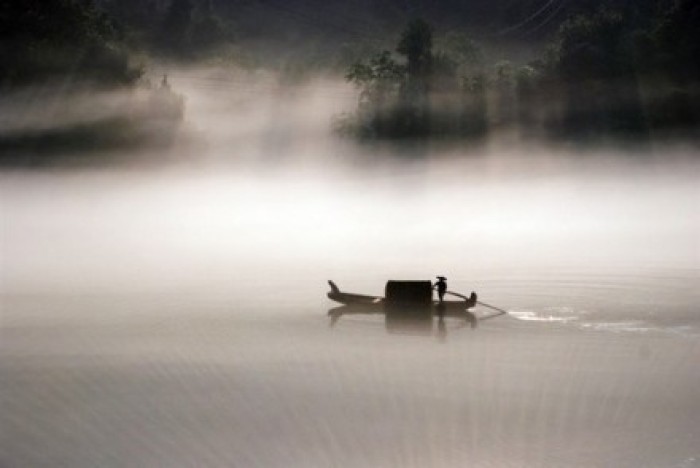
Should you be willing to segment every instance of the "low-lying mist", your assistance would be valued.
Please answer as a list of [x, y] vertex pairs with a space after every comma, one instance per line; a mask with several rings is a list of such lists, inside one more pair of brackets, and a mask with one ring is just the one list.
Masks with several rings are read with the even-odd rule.
[[[44, 0], [0, 6], [0, 30], [7, 31], [0, 80], [0, 196], [0, 379], [2, 383], [2, 466], [612, 466], [689, 466], [697, 461], [700, 244], [698, 139], [688, 138], [700, 121], [693, 2], [681, 0], [653, 14], [652, 2], [619, 2], [620, 14], [594, 2], [494, 2], [462, 8], [464, 2], [287, 2]], [[434, 280], [445, 275], [449, 290], [479, 301], [426, 307], [342, 307], [330, 290], [385, 297], [387, 280]]]
[[[426, 277], [448, 271], [471, 276], [480, 271], [643, 268], [697, 268], [700, 220], [696, 211], [698, 162], [692, 149], [651, 145], [642, 152], [614, 148], [580, 151], [495, 137], [477, 146], [413, 141], [399, 145], [353, 142], [333, 135], [330, 124], [333, 115], [354, 104], [352, 90], [328, 78], [292, 86], [282, 85], [271, 76], [250, 76], [236, 81], [222, 72], [192, 70], [169, 74], [173, 88], [187, 96], [187, 114], [183, 130], [189, 144], [138, 155], [144, 168], [133, 162], [122, 168], [25, 171], [5, 171], [2, 175], [3, 292], [167, 290], [173, 288], [226, 288], [260, 281], [281, 286], [303, 276], [320, 283], [329, 277]], [[170, 164], [152, 165], [149, 158], [171, 159]]]
[[[169, 146], [123, 157], [131, 162], [123, 167], [3, 172], [2, 178], [4, 292], [127, 290], [161, 290], [176, 287], [226, 287], [232, 282], [259, 281], [262, 277], [281, 285], [292, 275], [310, 275], [315, 282], [333, 276], [428, 277], [438, 270], [468, 275], [489, 269], [640, 268], [647, 266], [694, 268], [698, 265], [697, 162], [693, 148], [649, 145], [639, 151], [614, 147], [584, 150], [531, 143], [503, 134], [473, 146], [445, 142], [359, 143], [332, 134], [332, 117], [355, 105], [355, 93], [346, 84], [328, 77], [290, 85], [269, 74], [233, 74], [218, 69], [167, 71], [172, 88], [186, 96], [187, 113], [180, 136]], [[89, 107], [81, 101], [64, 116], [49, 112], [4, 125], [3, 132], [26, 127], [47, 128], [71, 118], [88, 119], [103, 115], [122, 95], [101, 93]]]
[[[122, 163], [127, 150], [135, 154], [155, 148], [162, 149], [171, 146], [177, 138], [184, 113], [184, 97], [172, 91], [165, 75], [158, 86], [147, 80], [134, 87], [99, 87], [66, 79], [66, 83], [51, 82], [9, 90], [0, 97], [0, 165], [20, 167], [39, 166], [55, 167], [77, 165], [103, 166]], [[157, 159], [158, 155], [151, 152], [150, 159]]]

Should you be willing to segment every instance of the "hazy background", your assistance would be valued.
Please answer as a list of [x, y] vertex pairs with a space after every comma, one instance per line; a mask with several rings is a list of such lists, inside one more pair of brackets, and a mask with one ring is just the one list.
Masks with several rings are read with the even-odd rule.
[[387, 277], [426, 278], [451, 271], [465, 280], [464, 289], [477, 289], [482, 274], [559, 276], [564, 274], [629, 275], [695, 275], [698, 259], [698, 160], [693, 146], [653, 143], [634, 146], [599, 146], [586, 149], [524, 142], [506, 133], [478, 145], [464, 146], [448, 142], [356, 143], [332, 134], [329, 123], [333, 115], [353, 105], [352, 94], [342, 82], [324, 79], [304, 85], [280, 86], [270, 75], [233, 74], [211, 69], [190, 69], [171, 74], [171, 81], [187, 95], [188, 114], [180, 136], [184, 144], [156, 150], [138, 150], [124, 167], [5, 171], [2, 177], [4, 292], [11, 293], [61, 292], [87, 293], [164, 292], [171, 290], [226, 290], [248, 296], [251, 287], [281, 296], [296, 288], [315, 295], [325, 288], [325, 279], [369, 285], [379, 294]]
[[[689, 467], [698, 465], [700, 324], [700, 220], [698, 210], [697, 80], [692, 80], [696, 6], [688, 2], [473, 2], [402, 2], [230, 1], [74, 2], [10, 2], [0, 18], [0, 266], [0, 467], [244, 466], [450, 467], [459, 466]], [[399, 104], [384, 123], [402, 122], [409, 96], [408, 58], [395, 51], [408, 21], [420, 16], [434, 26], [438, 45], [452, 29], [469, 35], [457, 41], [468, 60], [446, 73], [452, 91], [430, 101], [464, 104], [481, 125], [476, 133], [382, 134], [383, 107], [372, 99], [366, 115], [357, 100], [364, 90]], [[349, 315], [330, 321], [327, 279], [335, 280], [344, 291], [380, 295], [388, 279], [429, 279], [445, 274], [451, 291], [478, 292], [480, 300], [508, 310], [507, 315], [478, 322], [476, 329], [457, 317], [428, 323], [421, 332], [386, 323], [384, 315]], [[359, 62], [371, 71], [353, 84], [343, 76]], [[647, 51], [647, 60], [627, 62], [627, 50]], [[599, 27], [616, 40], [597, 42]], [[383, 48], [391, 61], [372, 62]], [[515, 113], [546, 108], [545, 116]]]

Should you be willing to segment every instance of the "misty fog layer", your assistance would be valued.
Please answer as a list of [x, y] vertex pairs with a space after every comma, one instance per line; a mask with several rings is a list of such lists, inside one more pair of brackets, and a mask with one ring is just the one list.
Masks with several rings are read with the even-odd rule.
[[[289, 87], [268, 75], [230, 75], [217, 71], [191, 69], [169, 74], [173, 87], [187, 96], [187, 117], [172, 145], [114, 154], [124, 164], [78, 164], [39, 169], [4, 169], [0, 174], [0, 253], [2, 462], [9, 466], [401, 466], [690, 466], [697, 461], [698, 301], [700, 227], [697, 180], [700, 163], [694, 148], [661, 144], [589, 148], [538, 145], [504, 132], [478, 145], [419, 142], [361, 144], [333, 135], [332, 117], [356, 105], [354, 90], [330, 78]], [[460, 318], [430, 321], [420, 335], [400, 328], [394, 333], [383, 315], [328, 317], [327, 280], [333, 279], [344, 291], [382, 295], [387, 279], [429, 279], [445, 274], [451, 291], [479, 293], [479, 299], [510, 312], [471, 328]], [[481, 318], [489, 309], [475, 307]]]
[[[19, 0], [0, 5], [0, 441], [1, 467], [239, 466], [244, 467], [688, 467], [698, 465], [700, 328], [700, 202], [697, 128], [700, 124], [700, 6], [693, 0], [625, 0], [470, 2], [227, 0]], [[434, 280], [439, 277], [469, 302], [424, 308], [420, 318], [413, 306], [338, 307], [340, 292], [390, 296], [387, 280]]]
[[420, 162], [408, 172], [382, 166], [345, 172], [334, 169], [288, 174], [199, 172], [194, 175], [170, 171], [158, 174], [104, 173], [45, 175], [3, 175], [3, 205], [6, 288], [28, 291], [54, 284], [72, 284], [79, 289], [172, 286], [174, 280], [206, 282], [211, 276], [232, 278], [296, 263], [314, 269], [379, 267], [385, 274], [408, 267], [412, 270], [478, 270], [492, 266], [520, 268], [603, 268], [660, 266], [690, 268], [696, 266], [698, 229], [694, 176], [686, 174], [635, 173], [634, 180], [571, 173], [576, 168], [552, 169], [548, 178], [526, 170], [503, 174], [494, 161], [487, 158], [469, 164]]
[[[234, 78], [216, 71], [189, 70], [171, 79], [187, 96], [186, 145], [163, 150], [180, 156], [162, 169], [126, 169], [4, 173], [2, 186], [5, 290], [26, 291], [68, 287], [86, 290], [158, 289], [272, 275], [280, 279], [292, 267], [324, 279], [327, 273], [352, 276], [367, 270], [379, 278], [446, 271], [474, 272], [494, 267], [512, 269], [696, 268], [698, 259], [697, 162], [692, 148], [657, 146], [578, 151], [574, 148], [541, 146], [502, 137], [473, 148], [415, 141], [401, 145], [357, 144], [335, 137], [330, 131], [332, 116], [353, 105], [353, 91], [337, 81], [323, 80], [306, 85], [284, 86], [267, 75]], [[165, 159], [162, 154], [143, 154], [140, 160]]]

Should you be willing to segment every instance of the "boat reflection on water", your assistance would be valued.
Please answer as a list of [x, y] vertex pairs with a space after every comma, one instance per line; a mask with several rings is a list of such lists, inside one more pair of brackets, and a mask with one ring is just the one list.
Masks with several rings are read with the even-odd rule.
[[[444, 293], [460, 298], [460, 300], [433, 300], [433, 288], [431, 281], [417, 280], [389, 280], [386, 285], [384, 297], [343, 292], [332, 280], [328, 282], [331, 289], [327, 294], [328, 298], [344, 305], [329, 310], [330, 326], [334, 327], [344, 315], [384, 315], [386, 332], [393, 334], [418, 335], [430, 336], [435, 335], [434, 327], [437, 318], [437, 337], [444, 341], [447, 336], [447, 318], [451, 328], [453, 323], [457, 324], [454, 329], [470, 327], [476, 329], [478, 321], [499, 316], [508, 312], [478, 301], [475, 291], [469, 296], [449, 291]], [[468, 310], [478, 305], [496, 310], [499, 313], [488, 316], [473, 314]]]
[[385, 307], [385, 326], [388, 333], [399, 334], [422, 335], [433, 335], [433, 315], [428, 310], [427, 312], [422, 308], [413, 308], [409, 307], [403, 308], [395, 307], [391, 307], [387, 304]]
[[468, 327], [472, 329], [477, 328], [478, 320], [474, 314], [465, 309], [457, 310], [450, 308], [441, 309], [440, 306], [426, 308], [422, 307], [385, 307], [385, 305], [346, 305], [327, 310], [330, 318], [330, 327], [335, 327], [343, 316], [362, 316], [383, 315], [386, 333], [419, 336], [432, 336], [436, 335], [442, 340], [447, 339], [448, 329], [448, 323], [450, 331]]

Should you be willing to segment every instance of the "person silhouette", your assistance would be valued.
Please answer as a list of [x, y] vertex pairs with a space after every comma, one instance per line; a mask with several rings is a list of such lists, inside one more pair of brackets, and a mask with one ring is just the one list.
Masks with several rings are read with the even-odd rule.
[[433, 289], [437, 289], [439, 301], [441, 303], [443, 303], [444, 295], [447, 291], [447, 287], [446, 278], [442, 276], [437, 276], [438, 281], [434, 284]]

